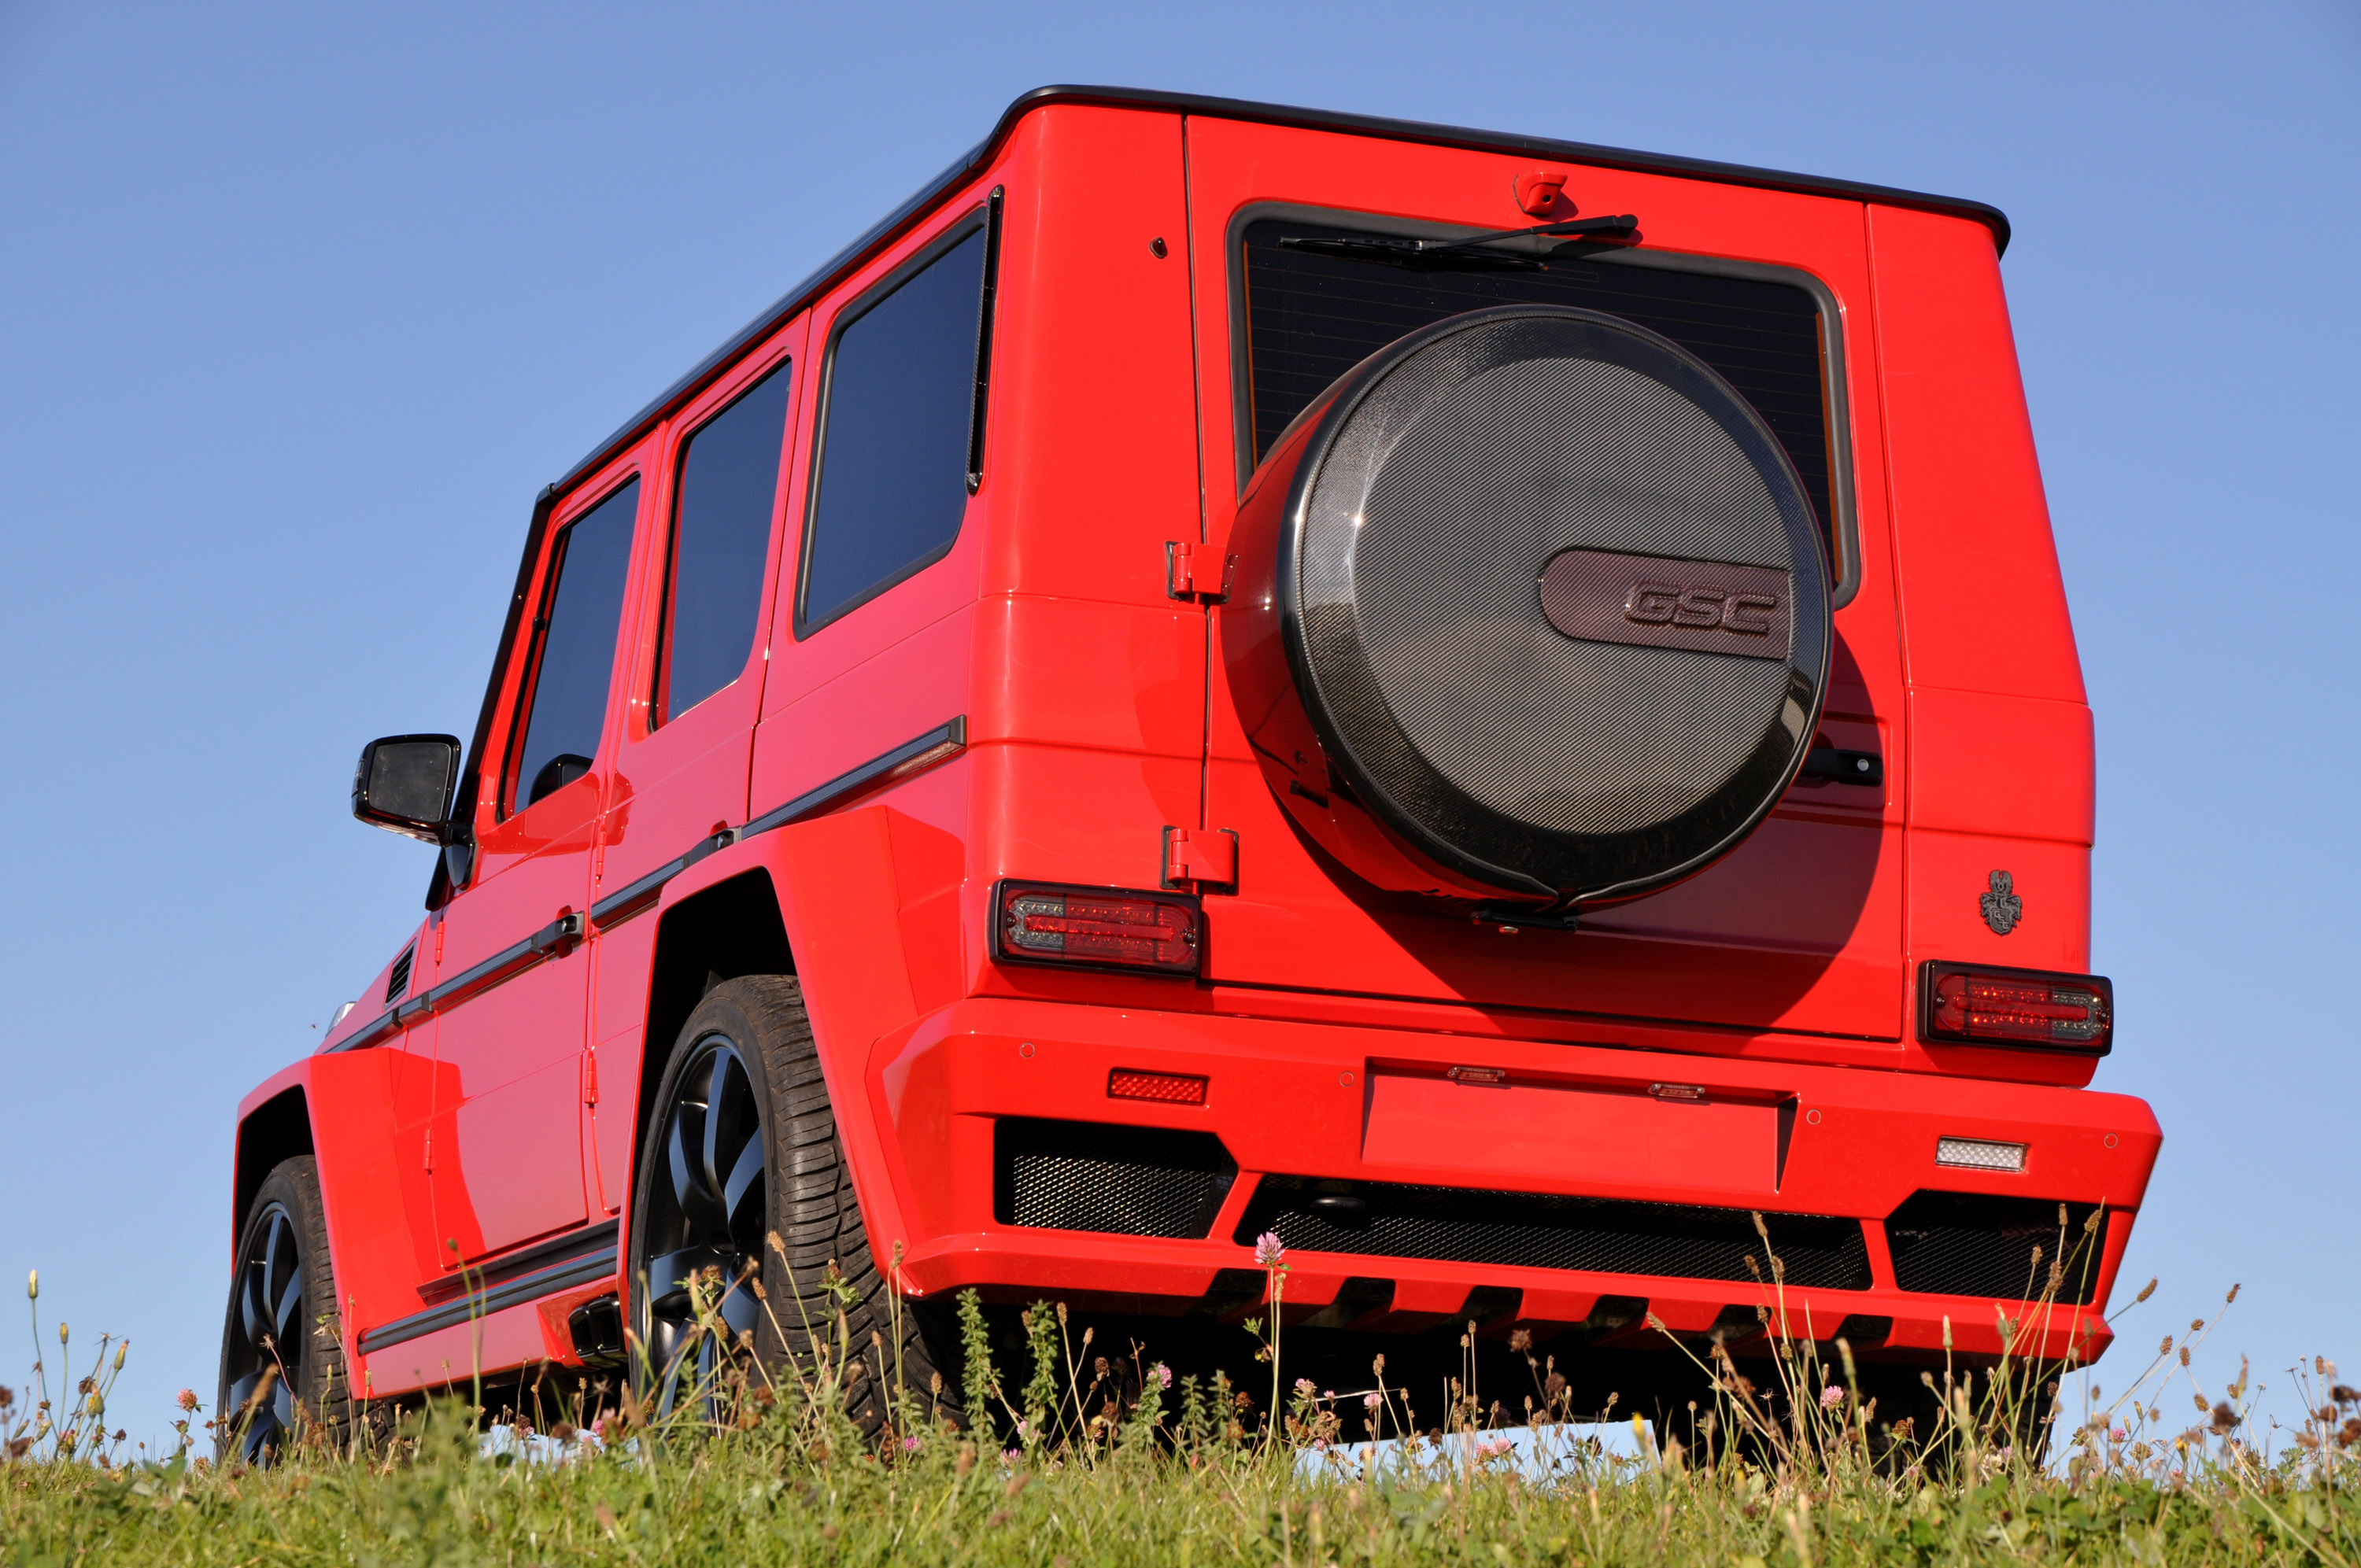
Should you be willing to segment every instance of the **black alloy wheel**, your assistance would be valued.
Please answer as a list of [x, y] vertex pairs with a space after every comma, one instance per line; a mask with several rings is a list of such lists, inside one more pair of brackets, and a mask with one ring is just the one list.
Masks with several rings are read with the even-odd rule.
[[293, 1386], [303, 1375], [303, 1280], [293, 1221], [283, 1204], [274, 1202], [256, 1217], [238, 1266], [224, 1375], [230, 1379], [219, 1409], [235, 1423], [236, 1457], [253, 1463], [278, 1450], [295, 1425]]
[[[684, 1397], [711, 1399], [730, 1361], [756, 1329], [761, 1309], [749, 1281], [760, 1266], [766, 1216], [764, 1118], [745, 1058], [734, 1039], [717, 1031], [696, 1041], [661, 1111], [662, 1121], [652, 1151], [655, 1177], [633, 1239], [641, 1261], [634, 1278], [643, 1277], [641, 1333], [660, 1412], [672, 1410]], [[727, 1343], [715, 1330], [715, 1319], [727, 1332]]]
[[[937, 1373], [953, 1339], [935, 1303], [895, 1299], [892, 1281], [876, 1262], [854, 1193], [797, 978], [764, 974], [718, 983], [686, 1020], [655, 1091], [639, 1154], [627, 1264], [632, 1377], [651, 1406], [709, 1424], [727, 1419], [729, 1397], [741, 1376], [758, 1386], [792, 1358], [809, 1375], [823, 1361], [841, 1389], [847, 1415], [873, 1440], [897, 1428], [905, 1397], [918, 1413], [958, 1417], [957, 1402]], [[851, 1347], [840, 1375], [833, 1363]]]
[[390, 1405], [358, 1408], [350, 1396], [315, 1160], [308, 1156], [285, 1160], [273, 1168], [256, 1192], [242, 1227], [225, 1325], [215, 1417], [216, 1450], [223, 1462], [271, 1464], [303, 1433], [314, 1433], [340, 1449], [351, 1440], [357, 1420], [377, 1437], [390, 1431]]

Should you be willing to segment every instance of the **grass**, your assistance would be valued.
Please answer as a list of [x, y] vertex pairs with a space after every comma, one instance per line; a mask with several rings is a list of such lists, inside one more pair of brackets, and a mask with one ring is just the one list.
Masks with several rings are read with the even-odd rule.
[[[1026, 1366], [995, 1367], [981, 1308], [962, 1300], [964, 1407], [993, 1413], [963, 1430], [939, 1414], [940, 1387], [909, 1392], [882, 1428], [864, 1434], [838, 1397], [852, 1358], [885, 1352], [847, 1343], [841, 1316], [815, 1355], [765, 1373], [737, 1364], [664, 1412], [591, 1386], [538, 1409], [548, 1429], [533, 1433], [511, 1412], [503, 1452], [487, 1452], [487, 1413], [453, 1396], [404, 1411], [392, 1442], [337, 1451], [313, 1431], [262, 1471], [208, 1464], [187, 1414], [177, 1453], [159, 1463], [126, 1453], [104, 1407], [123, 1351], [104, 1339], [71, 1387], [70, 1341], [58, 1330], [59, 1388], [42, 1370], [0, 1413], [0, 1563], [1716, 1563], [1747, 1567], [1973, 1563], [2307, 1563], [2361, 1568], [2361, 1399], [2324, 1361], [2294, 1370], [2311, 1412], [2302, 1427], [2264, 1442], [2246, 1434], [2247, 1376], [2219, 1391], [2195, 1386], [2185, 1344], [2168, 1339], [2125, 1395], [2057, 1421], [2046, 1460], [2026, 1453], [2027, 1411], [2055, 1394], [2063, 1367], [2015, 1361], [1937, 1374], [1927, 1427], [1898, 1430], [1861, 1393], [1847, 1349], [1773, 1339], [1768, 1358], [1739, 1364], [1710, 1344], [1698, 1354], [1714, 1391], [1686, 1442], [1642, 1428], [1636, 1457], [1577, 1437], [1552, 1365], [1527, 1354], [1535, 1395], [1521, 1412], [1549, 1457], [1510, 1450], [1493, 1406], [1459, 1387], [1446, 1420], [1373, 1468], [1337, 1445], [1347, 1422], [1395, 1431], [1404, 1410], [1375, 1365], [1372, 1390], [1341, 1398], [1284, 1378], [1277, 1327], [1249, 1323], [1271, 1381], [1176, 1378], [1140, 1353], [1106, 1356], [1051, 1302], [1025, 1311]], [[1266, 1259], [1278, 1297], [1287, 1266], [1274, 1245]], [[2197, 1416], [2187, 1427], [2164, 1413], [2174, 1400]]]

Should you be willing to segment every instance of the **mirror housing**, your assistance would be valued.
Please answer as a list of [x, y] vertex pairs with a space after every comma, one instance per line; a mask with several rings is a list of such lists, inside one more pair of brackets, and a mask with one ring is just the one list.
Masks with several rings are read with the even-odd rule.
[[352, 790], [352, 811], [357, 820], [430, 843], [445, 844], [450, 835], [452, 805], [462, 757], [461, 742], [453, 735], [429, 734], [380, 738], [365, 746], [357, 765]]

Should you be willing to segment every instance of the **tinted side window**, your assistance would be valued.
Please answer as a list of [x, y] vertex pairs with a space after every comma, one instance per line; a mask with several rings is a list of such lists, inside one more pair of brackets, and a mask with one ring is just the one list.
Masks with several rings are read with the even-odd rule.
[[743, 670], [754, 639], [779, 472], [790, 378], [784, 363], [690, 435], [679, 457], [669, 591], [656, 695], [659, 721], [686, 710], [736, 679]]
[[639, 488], [636, 477], [565, 529], [555, 543], [550, 582], [536, 622], [533, 662], [522, 698], [527, 717], [516, 751], [517, 764], [510, 778], [511, 809], [531, 804], [589, 770], [599, 742], [617, 640]]
[[977, 413], [976, 383], [987, 239], [979, 228], [839, 328], [828, 371], [819, 469], [804, 559], [799, 631], [830, 620], [950, 549], [966, 504], [971, 420]]

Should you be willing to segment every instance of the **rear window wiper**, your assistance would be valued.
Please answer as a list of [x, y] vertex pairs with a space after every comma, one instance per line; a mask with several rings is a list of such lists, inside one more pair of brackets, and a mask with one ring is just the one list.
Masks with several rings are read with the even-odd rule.
[[[1330, 236], [1286, 236], [1278, 241], [1284, 247], [1422, 270], [1538, 270], [1545, 269], [1545, 257], [1564, 250], [1587, 254], [1600, 244], [1630, 244], [1637, 235], [1638, 220], [1628, 214], [1566, 220], [1522, 228], [1480, 234], [1454, 240], [1426, 239], [1375, 233], [1346, 234]], [[1496, 248], [1502, 240], [1567, 236], [1568, 242], [1540, 255]]]

